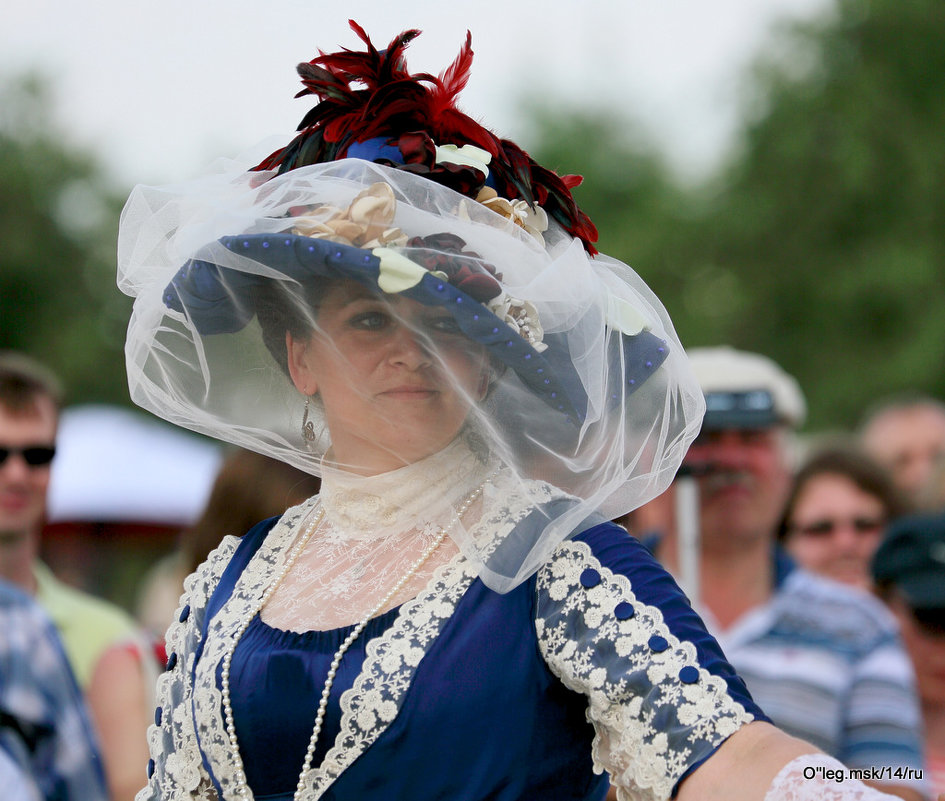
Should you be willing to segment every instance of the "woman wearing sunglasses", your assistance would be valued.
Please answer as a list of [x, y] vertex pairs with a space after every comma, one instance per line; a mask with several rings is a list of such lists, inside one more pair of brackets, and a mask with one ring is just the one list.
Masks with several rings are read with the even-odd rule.
[[904, 503], [885, 470], [865, 454], [851, 446], [837, 445], [815, 451], [800, 467], [793, 482], [779, 528], [779, 538], [792, 557], [803, 567], [837, 581], [867, 590], [871, 588], [870, 562], [880, 542], [887, 523], [905, 511]]

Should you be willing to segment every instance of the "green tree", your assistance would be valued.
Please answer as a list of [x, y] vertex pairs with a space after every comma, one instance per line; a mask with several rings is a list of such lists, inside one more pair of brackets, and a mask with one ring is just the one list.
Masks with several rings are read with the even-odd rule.
[[122, 348], [131, 303], [115, 287], [115, 245], [121, 201], [107, 184], [101, 167], [92, 156], [69, 144], [63, 132], [53, 124], [44, 83], [33, 75], [5, 81], [0, 87], [0, 247], [0, 348], [24, 351], [45, 363], [63, 379], [69, 401], [127, 401]]
[[945, 184], [945, 6], [935, 0], [841, 0], [825, 19], [783, 29], [753, 73], [739, 149], [712, 179], [695, 188], [675, 185], [650, 146], [634, 137], [631, 123], [613, 120], [613, 109], [567, 117], [560, 112], [539, 114], [534, 155], [563, 170], [585, 172], [586, 182], [575, 195], [602, 230], [601, 249], [633, 265], [665, 303], [686, 346], [728, 344], [769, 354], [798, 377], [809, 399], [811, 429], [854, 426], [865, 407], [884, 395], [911, 388], [945, 397]]
[[882, 395], [904, 389], [918, 389], [945, 397], [945, 319], [941, 313], [945, 290], [945, 8], [936, 0], [842, 0], [828, 19], [785, 31], [780, 59], [768, 58], [757, 67], [753, 110], [745, 125], [743, 150], [711, 187], [703, 188], [700, 211], [670, 252], [685, 295], [699, 298], [703, 281], [722, 287], [703, 303], [688, 303], [684, 325], [694, 341], [723, 341], [768, 353], [799, 377], [809, 398], [812, 427], [854, 425], [865, 407]]

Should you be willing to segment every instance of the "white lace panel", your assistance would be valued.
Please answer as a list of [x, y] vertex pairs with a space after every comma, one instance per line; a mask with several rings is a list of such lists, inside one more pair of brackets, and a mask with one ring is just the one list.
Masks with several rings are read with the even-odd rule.
[[149, 728], [147, 734], [151, 758], [149, 783], [136, 795], [136, 801], [165, 801], [169, 799], [195, 799], [199, 801], [216, 801], [217, 795], [203, 766], [190, 709], [193, 691], [189, 678], [193, 666], [207, 600], [240, 542], [236, 537], [226, 537], [195, 573], [186, 579], [183, 593], [174, 621], [167, 631], [166, 642], [169, 657], [168, 668], [158, 679], [156, 692], [157, 706], [155, 721]]
[[262, 621], [277, 629], [298, 632], [331, 630], [360, 622], [395, 587], [445, 529], [449, 534], [417, 572], [377, 614], [416, 596], [427, 584], [437, 568], [449, 562], [459, 552], [454, 540], [474, 538], [483, 507], [478, 497], [459, 521], [455, 517], [470, 496], [478, 492], [494, 468], [473, 457], [460, 437], [445, 450], [425, 460], [379, 476], [363, 477], [325, 467], [320, 498], [325, 515], [305, 548], [262, 611]]
[[858, 779], [851, 778], [849, 770], [835, 758], [817, 753], [799, 756], [784, 766], [773, 780], [765, 796], [765, 801], [886, 801], [897, 798], [866, 785]]
[[[357, 623], [369, 613], [408, 572], [439, 534], [441, 526], [433, 522], [423, 527], [377, 539], [349, 540], [328, 521], [323, 520], [298, 559], [261, 612], [264, 622], [277, 629], [299, 632], [314, 630], [327, 631]], [[424, 564], [379, 613], [417, 595], [426, 585], [436, 569], [450, 561], [458, 552], [456, 545], [447, 537]], [[466, 516], [466, 520], [478, 517], [480, 510], [474, 507]]]
[[753, 717], [729, 695], [726, 683], [699, 666], [695, 646], [672, 635], [659, 609], [636, 600], [629, 579], [602, 566], [584, 542], [564, 542], [538, 576], [538, 616], [536, 622], [540, 648], [550, 669], [567, 687], [588, 696], [588, 718], [596, 730], [593, 752], [595, 771], [608, 770], [621, 801], [655, 801], [669, 798], [673, 787], [686, 770]]

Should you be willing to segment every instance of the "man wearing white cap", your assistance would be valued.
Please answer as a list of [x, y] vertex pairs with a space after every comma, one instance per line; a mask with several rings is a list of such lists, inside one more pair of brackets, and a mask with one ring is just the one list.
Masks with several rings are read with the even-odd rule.
[[[870, 783], [904, 798], [922, 798], [920, 720], [912, 672], [890, 617], [876, 600], [797, 568], [775, 549], [775, 528], [790, 482], [794, 431], [802, 424], [807, 409], [798, 383], [767, 357], [723, 347], [691, 350], [691, 364], [706, 397], [707, 410], [701, 433], [687, 455], [683, 469], [697, 477], [699, 538], [696, 605], [757, 702], [779, 727], [815, 744], [853, 769], [889, 768]], [[679, 547], [683, 533], [663, 540], [657, 555], [675, 571], [684, 559]], [[663, 526], [670, 534], [675, 525]]]

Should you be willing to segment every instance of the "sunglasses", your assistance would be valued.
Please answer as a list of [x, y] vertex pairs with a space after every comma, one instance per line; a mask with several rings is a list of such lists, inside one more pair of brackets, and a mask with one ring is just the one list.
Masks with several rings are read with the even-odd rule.
[[810, 537], [829, 537], [838, 529], [846, 525], [850, 527], [858, 534], [870, 534], [878, 531], [885, 525], [885, 520], [881, 518], [863, 517], [855, 517], [849, 520], [825, 519], [818, 520], [802, 525], [794, 525], [790, 527], [791, 532]]
[[19, 454], [28, 466], [37, 468], [49, 465], [55, 454], [55, 446], [34, 445], [23, 448], [16, 448], [0, 446], [0, 467], [4, 464], [9, 456], [13, 454]]

